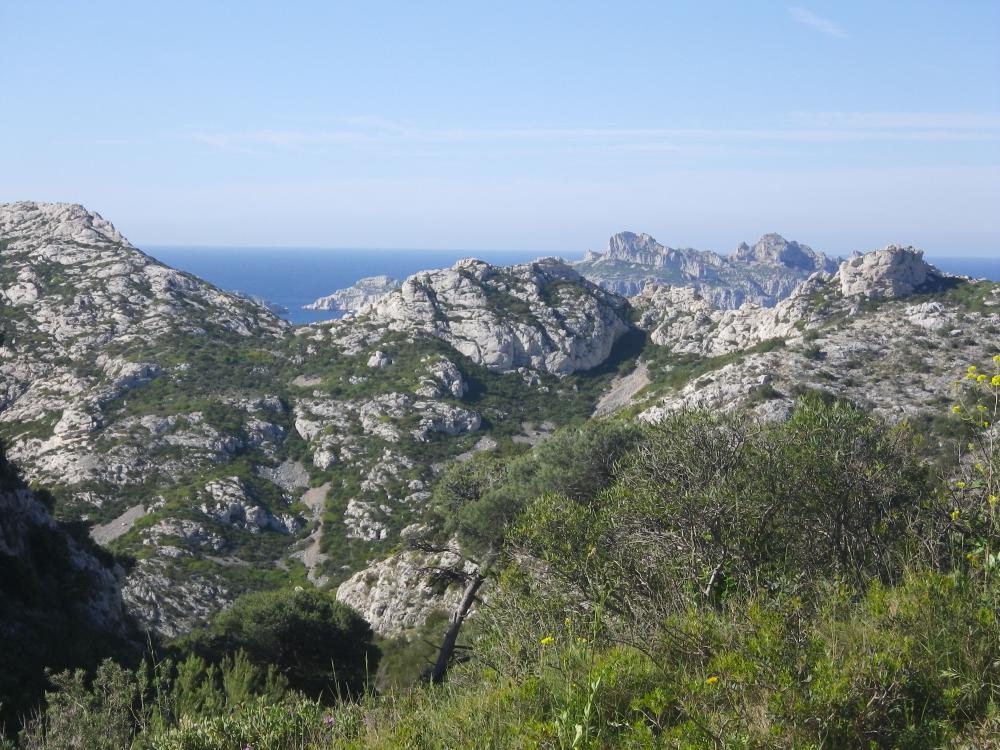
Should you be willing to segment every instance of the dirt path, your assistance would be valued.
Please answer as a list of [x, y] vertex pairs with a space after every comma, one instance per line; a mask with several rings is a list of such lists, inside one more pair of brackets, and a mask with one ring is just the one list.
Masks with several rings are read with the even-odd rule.
[[129, 531], [137, 520], [145, 515], [147, 511], [143, 505], [139, 504], [131, 507], [116, 518], [105, 524], [95, 526], [90, 530], [91, 536], [98, 544], [106, 545]]
[[650, 383], [646, 362], [640, 362], [632, 372], [623, 377], [619, 377], [612, 381], [609, 389], [601, 398], [597, 404], [593, 413], [594, 417], [606, 416], [628, 405], [635, 394]]
[[327, 556], [321, 552], [320, 544], [322, 535], [322, 519], [325, 508], [326, 498], [331, 486], [329, 482], [318, 487], [307, 490], [301, 498], [303, 503], [309, 508], [312, 518], [317, 524], [315, 529], [307, 538], [307, 545], [303, 551], [294, 555], [301, 558], [307, 569], [309, 580], [317, 586], [322, 586], [328, 581], [327, 577], [316, 573], [321, 564], [326, 560]]

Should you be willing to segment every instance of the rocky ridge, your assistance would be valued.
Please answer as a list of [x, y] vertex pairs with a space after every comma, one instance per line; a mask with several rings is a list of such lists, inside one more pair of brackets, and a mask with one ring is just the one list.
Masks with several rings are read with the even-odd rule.
[[[1000, 285], [948, 276], [926, 263], [918, 249], [891, 246], [844, 261], [835, 273], [815, 273], [773, 309], [747, 305], [737, 310], [719, 310], [690, 288], [650, 287], [632, 301], [639, 312], [639, 325], [648, 331], [660, 362], [647, 362], [653, 382], [678, 382], [671, 386], [647, 388], [633, 400], [645, 420], [656, 420], [666, 412], [690, 406], [727, 410], [748, 404], [770, 419], [786, 416], [797, 393], [805, 389], [818, 390], [862, 404], [893, 422], [900, 419], [931, 419], [955, 376], [969, 362], [988, 357], [1000, 347]], [[675, 372], [692, 371], [691, 379], [676, 381]]]
[[733, 255], [726, 256], [710, 251], [701, 251], [688, 248], [677, 249], [664, 246], [649, 235], [623, 232], [612, 236], [605, 252], [588, 251], [583, 261], [573, 264], [580, 273], [601, 286], [624, 296], [639, 294], [647, 284], [690, 286], [717, 307], [735, 309], [748, 302], [767, 307], [774, 306], [808, 276], [817, 271], [834, 272], [838, 262], [795, 241], [788, 241], [776, 234], [766, 234], [752, 245], [741, 243]]

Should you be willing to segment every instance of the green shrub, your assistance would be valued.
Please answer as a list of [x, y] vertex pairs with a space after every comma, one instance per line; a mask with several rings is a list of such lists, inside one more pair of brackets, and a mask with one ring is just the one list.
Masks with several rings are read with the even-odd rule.
[[263, 592], [246, 595], [236, 600], [232, 607], [218, 615], [209, 625], [180, 640], [178, 648], [189, 650], [211, 662], [219, 662], [226, 656], [243, 650], [251, 663], [265, 669], [272, 667], [286, 679], [290, 687], [312, 697], [328, 700], [360, 696], [367, 688], [370, 676], [374, 676], [378, 668], [379, 652], [372, 642], [373, 634], [370, 625], [349, 607], [339, 602], [330, 594], [316, 590], [295, 589]]

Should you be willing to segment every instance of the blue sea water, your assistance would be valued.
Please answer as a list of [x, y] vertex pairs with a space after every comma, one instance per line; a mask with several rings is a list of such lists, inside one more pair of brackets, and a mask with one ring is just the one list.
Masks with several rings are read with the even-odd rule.
[[[223, 289], [258, 296], [288, 309], [282, 316], [294, 323], [307, 323], [340, 317], [338, 312], [302, 310], [302, 306], [342, 288], [349, 287], [362, 277], [385, 274], [401, 280], [418, 271], [449, 267], [462, 258], [475, 257], [492, 263], [504, 265], [526, 262], [552, 252], [495, 250], [478, 251], [266, 248], [154, 246], [143, 248], [145, 252], [172, 267], [192, 273]], [[567, 253], [563, 257], [578, 259], [582, 253]]]
[[[557, 254], [573, 261], [583, 256], [578, 252], [561, 253], [499, 250], [480, 251], [265, 248], [158, 246], [146, 248], [146, 252], [166, 264], [194, 274], [223, 289], [258, 296], [289, 310], [281, 315], [294, 323], [306, 323], [339, 317], [338, 313], [300, 309], [319, 297], [349, 286], [362, 277], [384, 274], [400, 279], [422, 270], [448, 267], [461, 258], [474, 257], [496, 264], [522, 263], [541, 256]], [[928, 260], [946, 272], [1000, 281], [1000, 258], [984, 257], [965, 258], [928, 256]]]
[[977, 278], [984, 278], [994, 281], [1000, 281], [1000, 257], [943, 257], [927, 256], [926, 260], [944, 271], [949, 273]]

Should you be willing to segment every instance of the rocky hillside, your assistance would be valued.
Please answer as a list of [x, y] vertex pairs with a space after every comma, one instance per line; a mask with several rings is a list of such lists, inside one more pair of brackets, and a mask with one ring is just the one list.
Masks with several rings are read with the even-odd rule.
[[633, 300], [641, 326], [650, 335], [642, 366], [643, 380], [634, 382], [631, 403], [644, 419], [655, 420], [667, 411], [693, 406], [730, 410], [747, 404], [771, 419], [787, 414], [796, 395], [809, 388], [862, 404], [892, 421], [903, 419], [929, 420], [940, 414], [956, 372], [963, 370], [966, 363], [988, 358], [1000, 347], [1000, 284], [947, 276], [925, 262], [921, 252], [910, 247], [890, 246], [843, 262], [835, 273], [816, 273], [773, 309], [748, 305], [736, 310], [718, 310], [691, 288], [649, 286]]
[[811, 274], [818, 271], [834, 272], [838, 262], [797, 242], [787, 240], [776, 234], [766, 234], [752, 245], [741, 243], [733, 255], [727, 256], [710, 251], [666, 247], [647, 234], [623, 232], [610, 237], [606, 252], [588, 252], [583, 261], [575, 264], [575, 268], [587, 278], [620, 295], [629, 296], [640, 293], [647, 284], [690, 286], [717, 307], [737, 308], [748, 301], [766, 307], [775, 305]]
[[[381, 632], [396, 633], [418, 627], [434, 609], [454, 603], [458, 584], [443, 589], [428, 569], [462, 566], [464, 561], [408, 548], [427, 521], [427, 503], [437, 475], [449, 463], [486, 450], [508, 455], [523, 451], [561, 425], [599, 414], [640, 415], [649, 421], [688, 404], [726, 410], [746, 403], [771, 419], [785, 415], [795, 395], [809, 388], [854, 400], [890, 417], [929, 420], [939, 409], [955, 370], [1000, 348], [997, 285], [947, 277], [928, 266], [914, 249], [891, 247], [831, 266], [820, 254], [771, 236], [729, 258], [664, 249], [649, 237], [624, 236], [611, 244], [615, 258], [591, 258], [592, 267], [641, 261], [692, 282], [684, 286], [650, 284], [628, 302], [553, 258], [501, 269], [474, 259], [415, 275], [346, 319], [293, 328], [257, 304], [165, 266], [134, 248], [106, 220], [78, 206], [22, 203], [0, 206], [0, 433], [29, 479], [52, 486], [61, 518], [91, 523], [93, 538], [135, 561], [124, 582], [125, 601], [144, 623], [170, 635], [182, 632], [244, 591], [286, 585], [337, 587], [339, 597], [357, 607]], [[734, 309], [710, 294], [735, 268], [773, 297]], [[787, 298], [768, 307], [795, 275], [804, 279]]]
[[0, 206], [0, 433], [30, 479], [52, 485], [63, 517], [91, 522], [95, 538], [137, 561], [125, 581], [125, 599], [143, 621], [169, 635], [180, 632], [246, 590], [288, 584], [335, 585], [399, 547], [402, 531], [420, 521], [435, 472], [448, 460], [485, 449], [514, 450], [562, 422], [585, 417], [611, 373], [579, 372], [603, 363], [627, 328], [625, 304], [554, 261], [502, 270], [477, 262], [419, 275], [354, 319], [293, 328], [257, 304], [162, 265], [135, 248], [100, 216], [75, 205], [20, 203]]

